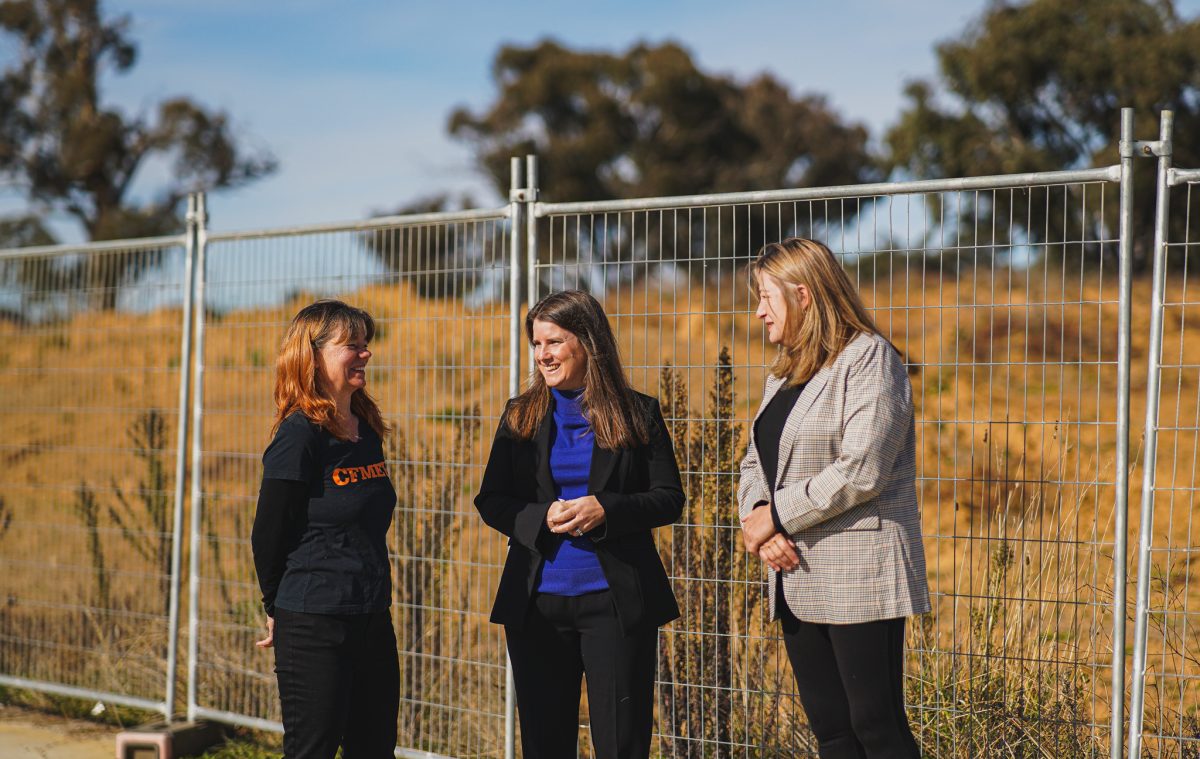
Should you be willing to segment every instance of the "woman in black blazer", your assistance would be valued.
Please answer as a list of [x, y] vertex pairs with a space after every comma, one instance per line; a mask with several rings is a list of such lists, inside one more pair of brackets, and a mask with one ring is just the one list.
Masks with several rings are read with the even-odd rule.
[[475, 503], [485, 523], [509, 537], [509, 551], [490, 620], [504, 625], [514, 675], [525, 759], [559, 759], [576, 756], [581, 677], [586, 672], [592, 737], [598, 759], [645, 759], [650, 751], [657, 628], [679, 616], [678, 607], [650, 530], [679, 520], [685, 499], [669, 435], [657, 399], [632, 391], [623, 373], [613, 333], [600, 304], [586, 292], [568, 291], [548, 295], [529, 311], [524, 326], [537, 364], [526, 391], [506, 404]]

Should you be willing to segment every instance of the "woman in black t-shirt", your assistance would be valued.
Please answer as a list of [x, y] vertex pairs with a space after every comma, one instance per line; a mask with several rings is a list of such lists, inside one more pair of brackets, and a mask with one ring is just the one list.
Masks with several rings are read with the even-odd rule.
[[335, 300], [322, 300], [305, 307], [295, 316], [285, 336], [277, 362], [274, 395], [277, 411], [274, 437], [263, 456], [263, 477], [252, 535], [254, 558], [267, 618], [267, 636], [255, 645], [274, 648], [284, 727], [284, 749], [287, 759], [333, 759], [340, 744], [347, 759], [392, 757], [395, 744], [399, 693], [398, 657], [390, 613], [391, 585], [386, 538], [397, 498], [383, 456], [382, 437], [390, 431], [364, 385], [375, 321], [364, 311]]

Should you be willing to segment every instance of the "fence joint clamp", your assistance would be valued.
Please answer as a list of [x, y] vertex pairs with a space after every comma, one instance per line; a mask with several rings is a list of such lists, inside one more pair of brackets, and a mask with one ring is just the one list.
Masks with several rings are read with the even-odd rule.
[[519, 188], [510, 190], [509, 197], [510, 202], [535, 202], [538, 198], [538, 192], [537, 188]]
[[[1146, 157], [1158, 157], [1169, 156], [1171, 153], [1171, 148], [1169, 143], [1163, 140], [1157, 140], [1155, 141], [1137, 141], [1134, 143], [1135, 155]], [[1122, 141], [1121, 148], [1121, 152], [1124, 157], [1125, 154], [1126, 143]]]

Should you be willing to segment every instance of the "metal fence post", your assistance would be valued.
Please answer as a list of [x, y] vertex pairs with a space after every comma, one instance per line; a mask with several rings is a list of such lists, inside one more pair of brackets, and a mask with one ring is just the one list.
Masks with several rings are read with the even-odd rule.
[[1160, 384], [1163, 314], [1166, 262], [1166, 239], [1169, 205], [1168, 174], [1171, 168], [1173, 116], [1172, 111], [1162, 111], [1159, 142], [1138, 144], [1146, 155], [1158, 155], [1153, 257], [1153, 272], [1151, 303], [1151, 330], [1149, 343], [1146, 391], [1146, 413], [1144, 425], [1144, 451], [1139, 538], [1134, 640], [1131, 669], [1132, 673], [1129, 725], [1128, 759], [1140, 758], [1144, 711], [1145, 675], [1152, 539]]
[[185, 282], [180, 360], [180, 380], [176, 448], [171, 560], [165, 710], [166, 720], [171, 721], [174, 713], [179, 636], [179, 599], [181, 588], [181, 573], [187, 451], [190, 427], [189, 408], [191, 381], [192, 329], [194, 315], [195, 259], [197, 252], [198, 221], [196, 211], [198, 197], [194, 193], [189, 195], [186, 219]]
[[536, 155], [526, 155], [527, 217], [527, 279], [526, 302], [527, 307], [531, 307], [537, 298], [538, 286], [537, 264], [538, 258], [537, 215], [535, 211], [535, 205], [539, 199], [538, 176], [538, 160]]
[[[510, 263], [509, 296], [510, 318], [509, 389], [510, 397], [519, 393], [520, 383], [520, 361], [521, 339], [520, 308], [521, 301], [520, 284], [521, 258], [520, 251], [522, 234], [521, 223], [525, 205], [521, 179], [522, 165], [520, 158], [512, 157], [510, 161]], [[504, 751], [505, 759], [515, 759], [516, 723], [516, 699], [511, 660], [506, 649], [505, 660], [506, 685], [505, 702], [505, 740]]]
[[195, 193], [195, 274], [194, 301], [196, 305], [194, 347], [191, 437], [191, 476], [189, 564], [189, 628], [187, 674], [187, 718], [194, 721], [197, 702], [197, 682], [199, 609], [200, 559], [202, 492], [202, 434], [205, 307], [204, 291], [206, 270], [207, 218], [205, 193]]
[[1126, 588], [1127, 562], [1129, 410], [1131, 312], [1133, 171], [1134, 167], [1133, 132], [1134, 114], [1132, 108], [1122, 108], [1121, 115], [1120, 156], [1121, 164], [1118, 255], [1119, 279], [1117, 438], [1115, 469], [1115, 498], [1113, 566], [1113, 630], [1111, 688], [1110, 759], [1121, 759], [1123, 752], [1125, 680]]

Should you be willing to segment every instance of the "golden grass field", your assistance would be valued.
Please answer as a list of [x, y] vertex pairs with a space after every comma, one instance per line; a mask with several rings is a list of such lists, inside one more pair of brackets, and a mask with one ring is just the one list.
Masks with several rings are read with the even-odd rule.
[[[909, 699], [922, 744], [930, 756], [1103, 754], [1107, 750], [1113, 583], [1118, 319], [1117, 280], [1049, 270], [978, 269], [947, 279], [904, 270], [860, 285], [868, 305], [911, 367], [919, 439], [918, 466], [934, 614], [910, 627]], [[0, 396], [4, 409], [0, 486], [0, 672], [159, 699], [165, 677], [164, 513], [172, 504], [181, 313], [168, 309], [145, 314], [93, 313], [53, 325], [0, 324]], [[379, 319], [369, 386], [395, 428], [390, 466], [401, 494], [396, 523], [397, 622], [406, 688], [401, 717], [402, 740], [417, 748], [462, 756], [497, 756], [503, 731], [503, 642], [486, 617], [505, 545], [477, 520], [470, 502], [508, 386], [508, 314], [500, 304], [469, 310], [460, 301], [427, 299], [400, 285], [374, 285], [342, 295]], [[728, 495], [771, 356], [741, 283], [685, 287], [647, 279], [604, 295], [634, 385], [656, 395], [668, 364], [688, 397], [674, 416], [678, 454], [693, 497], [683, 523], [660, 532], [660, 543], [681, 596], [697, 603], [664, 633], [664, 680], [695, 693], [681, 715], [660, 715], [660, 752], [669, 756], [786, 755], [807, 747], [794, 691], [758, 601], [758, 568], [741, 554]], [[283, 327], [304, 297], [277, 308], [211, 314], [206, 321], [203, 436], [199, 702], [211, 708], [277, 719], [270, 658], [250, 645], [261, 624], [248, 542], [262, 450], [269, 440], [271, 365]], [[1196, 626], [1181, 610], [1200, 610], [1192, 535], [1200, 378], [1187, 359], [1200, 355], [1200, 303], [1171, 309], [1164, 325], [1163, 425], [1157, 469], [1156, 543], [1172, 549], [1154, 554], [1147, 728], [1169, 736], [1195, 733], [1196, 687], [1177, 675], [1195, 676]], [[1149, 328], [1149, 281], [1134, 282], [1131, 379], [1130, 568], [1135, 567]], [[728, 399], [712, 397], [722, 347], [728, 349]], [[1169, 302], [1196, 300], [1181, 280], [1168, 285]], [[1174, 742], [1147, 745], [1175, 756]]]

